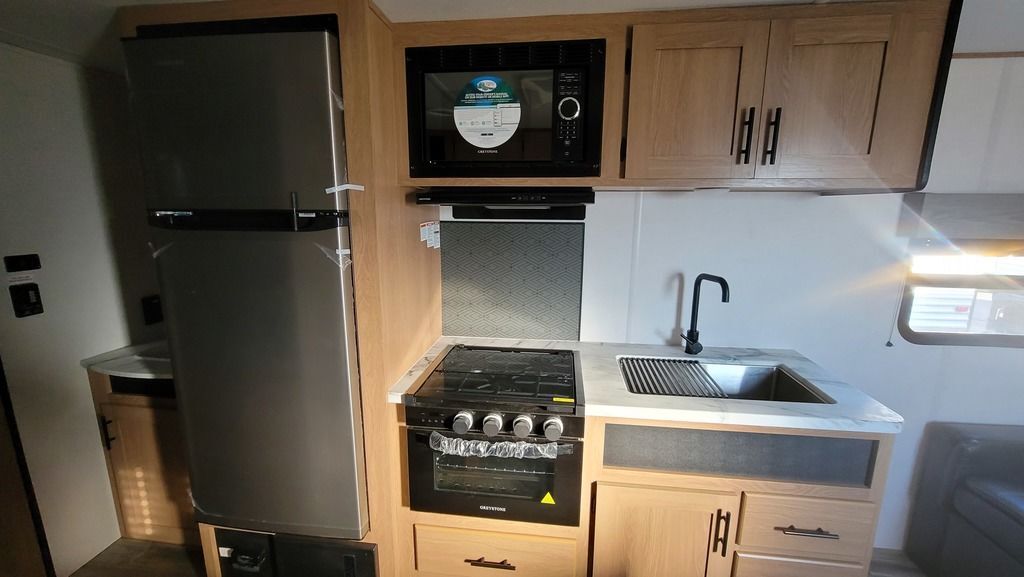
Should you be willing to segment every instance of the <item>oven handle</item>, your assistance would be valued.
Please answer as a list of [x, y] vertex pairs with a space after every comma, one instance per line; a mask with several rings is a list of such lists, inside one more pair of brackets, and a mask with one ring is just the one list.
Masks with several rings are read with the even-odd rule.
[[447, 437], [433, 430], [429, 438], [429, 445], [431, 449], [442, 454], [463, 457], [488, 457], [538, 459], [555, 459], [560, 455], [569, 455], [573, 453], [573, 445], [569, 444], [549, 443], [532, 443], [521, 441], [505, 441], [495, 442]]

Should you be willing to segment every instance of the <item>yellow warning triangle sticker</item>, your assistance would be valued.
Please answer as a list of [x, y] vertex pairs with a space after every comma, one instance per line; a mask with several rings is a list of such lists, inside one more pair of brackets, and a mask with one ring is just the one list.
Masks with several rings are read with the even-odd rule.
[[544, 504], [554, 505], [555, 501], [552, 496], [551, 492], [547, 492], [545, 496], [542, 498], [541, 503]]

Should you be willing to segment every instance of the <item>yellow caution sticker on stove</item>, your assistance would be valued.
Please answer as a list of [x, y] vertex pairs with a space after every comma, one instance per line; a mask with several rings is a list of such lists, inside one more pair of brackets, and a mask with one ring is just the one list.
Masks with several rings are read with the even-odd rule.
[[557, 397], [553, 397], [552, 400], [553, 402], [568, 403], [572, 403], [576, 400], [573, 398]]
[[543, 504], [547, 504], [552, 505], [556, 504], [551, 493], [552, 492], [547, 492], [545, 496], [542, 498], [541, 503]]

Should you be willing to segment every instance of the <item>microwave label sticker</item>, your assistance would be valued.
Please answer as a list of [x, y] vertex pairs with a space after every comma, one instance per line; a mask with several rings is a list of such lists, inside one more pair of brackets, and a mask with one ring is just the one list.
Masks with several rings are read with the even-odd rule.
[[501, 77], [486, 75], [474, 78], [466, 85], [455, 102], [454, 111], [454, 122], [459, 133], [467, 142], [481, 149], [490, 150], [498, 147], [512, 138], [519, 126], [521, 118], [521, 109], [519, 100], [511, 87]]

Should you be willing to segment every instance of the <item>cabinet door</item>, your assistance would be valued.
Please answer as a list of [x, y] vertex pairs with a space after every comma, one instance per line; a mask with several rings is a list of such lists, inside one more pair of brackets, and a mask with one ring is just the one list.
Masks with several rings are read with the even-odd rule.
[[626, 172], [627, 178], [750, 178], [754, 176], [759, 119], [770, 24], [766, 21], [743, 21], [739, 22], [640, 25], [634, 27], [633, 36], [628, 125]]
[[761, 146], [756, 173], [757, 178], [879, 179], [894, 185], [912, 186], [916, 181], [923, 140], [922, 120], [926, 121], [930, 99], [919, 99], [922, 88], [931, 94], [929, 80], [905, 76], [907, 62], [914, 62], [909, 32], [897, 43], [896, 34], [902, 22], [894, 13], [859, 16], [773, 20], [765, 84]]
[[634, 486], [625, 486], [599, 483], [596, 492], [596, 511], [594, 516], [593, 577], [724, 577], [729, 576], [738, 508], [738, 496], [727, 494]]
[[195, 540], [197, 528], [189, 495], [189, 477], [177, 414], [175, 410], [103, 403], [101, 407], [103, 417], [109, 421], [107, 428], [110, 441], [109, 457], [126, 538], [178, 543]]

